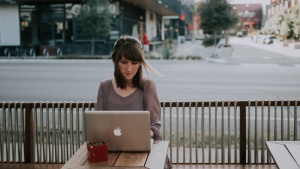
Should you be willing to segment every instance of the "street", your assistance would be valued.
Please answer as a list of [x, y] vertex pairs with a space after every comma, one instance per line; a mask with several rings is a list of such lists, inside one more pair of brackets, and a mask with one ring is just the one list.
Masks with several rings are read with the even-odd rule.
[[[211, 62], [204, 59], [200, 60], [149, 60], [150, 64], [160, 72], [165, 77], [159, 77], [148, 71], [149, 78], [153, 79], [156, 83], [159, 95], [160, 101], [217, 101], [240, 100], [299, 100], [300, 96], [300, 62], [299, 58], [285, 56], [247, 46], [239, 45], [234, 45], [234, 52], [232, 57], [224, 58], [226, 62]], [[42, 101], [96, 101], [97, 92], [100, 82], [113, 76], [113, 65], [111, 60], [41, 60], [0, 60], [0, 101], [21, 101], [25, 102]]]

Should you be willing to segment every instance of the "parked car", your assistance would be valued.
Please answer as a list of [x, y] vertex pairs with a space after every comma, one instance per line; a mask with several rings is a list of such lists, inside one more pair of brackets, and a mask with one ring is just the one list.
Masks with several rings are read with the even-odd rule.
[[253, 40], [255, 41], [253, 42], [260, 43], [264, 43], [265, 35], [256, 35]]
[[236, 36], [239, 37], [243, 37], [243, 35], [244, 37], [243, 32], [239, 31], [241, 32], [237, 32]]
[[272, 35], [266, 35], [263, 41], [264, 44], [269, 44], [273, 43], [274, 39], [276, 39], [276, 36]]

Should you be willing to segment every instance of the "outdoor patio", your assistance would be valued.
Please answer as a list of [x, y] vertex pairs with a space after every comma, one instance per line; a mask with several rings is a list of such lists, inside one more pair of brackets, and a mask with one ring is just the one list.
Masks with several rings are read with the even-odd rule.
[[[299, 140], [299, 131], [297, 121], [299, 116], [298, 109], [300, 105], [300, 101], [278, 101], [235, 101], [213, 102], [161, 102], [162, 112], [162, 124], [163, 140], [169, 140], [169, 156], [172, 161], [174, 169], [194, 169], [198, 168], [215, 169], [258, 169], [262, 168], [271, 169], [277, 168], [271, 156], [268, 152], [265, 143], [270, 140], [274, 141], [281, 140]], [[93, 110], [95, 104], [91, 102], [44, 102], [26, 103], [10, 102], [8, 103], [0, 103], [0, 115], [2, 119], [0, 122], [1, 130], [0, 168], [14, 169], [15, 168], [49, 168], [53, 169], [60, 168], [68, 161], [84, 142], [85, 138], [83, 120], [83, 112], [87, 110]]]

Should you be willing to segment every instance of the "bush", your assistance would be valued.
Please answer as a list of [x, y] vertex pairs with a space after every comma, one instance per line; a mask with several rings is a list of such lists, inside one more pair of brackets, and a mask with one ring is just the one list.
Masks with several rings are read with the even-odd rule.
[[108, 59], [112, 58], [108, 55], [79, 55], [73, 54], [75, 55], [68, 55], [56, 56], [55, 59]]
[[164, 44], [162, 54], [164, 59], [169, 59], [171, 55], [171, 53], [169, 48], [166, 44], [165, 46]]
[[[211, 46], [215, 45], [214, 44], [214, 40], [213, 36], [205, 36], [205, 38], [203, 40], [202, 45], [206, 47]], [[220, 36], [216, 38], [216, 44], [218, 44], [218, 43], [222, 37], [220, 37]]]

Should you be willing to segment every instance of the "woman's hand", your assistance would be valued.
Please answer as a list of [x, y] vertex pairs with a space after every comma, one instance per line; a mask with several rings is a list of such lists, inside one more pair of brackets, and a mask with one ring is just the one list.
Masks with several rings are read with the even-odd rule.
[[150, 137], [153, 138], [154, 137], [154, 133], [151, 129], [150, 131]]

